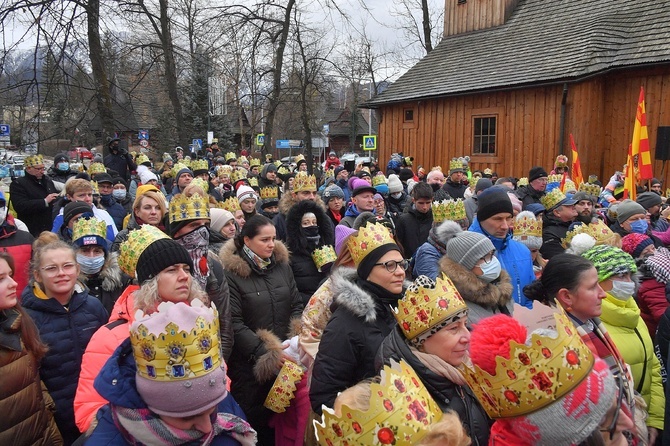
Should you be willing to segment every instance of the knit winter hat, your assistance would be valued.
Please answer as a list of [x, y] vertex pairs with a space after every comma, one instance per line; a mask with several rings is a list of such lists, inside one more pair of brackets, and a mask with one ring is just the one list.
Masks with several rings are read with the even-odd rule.
[[496, 249], [488, 237], [480, 233], [466, 231], [462, 231], [446, 242], [446, 256], [453, 261], [461, 265], [468, 270], [472, 270], [478, 261]]
[[535, 180], [536, 179], [544, 177], [548, 177], [548, 175], [546, 171], [543, 167], [537, 166], [534, 167], [529, 170], [528, 181], [531, 182]]
[[401, 181], [404, 182], [414, 177], [414, 174], [411, 169], [406, 168], [402, 168], [404, 169], [401, 169], [398, 176]]
[[193, 172], [190, 168], [186, 167], [184, 167], [178, 171], [175, 177], [175, 185], [178, 181], [180, 177], [180, 176], [187, 173], [191, 175], [192, 176], [194, 176]]
[[258, 197], [255, 192], [251, 187], [244, 185], [239, 187], [237, 191], [237, 198], [240, 204], [241, 203], [246, 199], [250, 198], [255, 200], [256, 202], [258, 199]]
[[145, 166], [138, 166], [138, 174], [140, 178], [141, 183], [146, 184], [153, 180], [157, 181], [158, 179], [156, 175], [152, 172]]
[[619, 224], [623, 223], [634, 215], [641, 214], [646, 214], [645, 208], [637, 202], [628, 199], [623, 201], [616, 206], [616, 219]]
[[335, 250], [337, 255], [339, 256], [342, 250], [343, 245], [346, 238], [353, 233], [357, 231], [356, 230], [343, 225], [337, 225], [335, 228]]
[[354, 197], [362, 193], [366, 192], [370, 192], [374, 194], [376, 193], [376, 189], [370, 185], [367, 181], [359, 178], [355, 178], [351, 181], [352, 189], [351, 196]]
[[650, 270], [656, 280], [661, 283], [666, 284], [670, 282], [670, 251], [663, 247], [659, 247], [652, 256], [650, 256], [645, 259], [645, 263]]
[[661, 196], [653, 192], [645, 192], [637, 196], [636, 201], [639, 204], [645, 209], [649, 209], [654, 206], [659, 206], [662, 204], [662, 200]]
[[513, 206], [505, 188], [495, 186], [485, 190], [478, 196], [477, 203], [477, 212], [476, 216], [478, 221], [480, 222], [484, 221], [493, 216], [500, 213], [507, 213], [513, 216]]
[[330, 185], [324, 190], [322, 194], [322, 198], [325, 204], [328, 205], [329, 201], [335, 198], [339, 198], [344, 199], [344, 195], [343, 191], [339, 186], [335, 185]]
[[79, 214], [83, 214], [82, 216], [86, 217], [90, 217], [94, 215], [91, 205], [84, 202], [75, 201], [67, 204], [63, 209], [63, 227], [67, 227], [72, 219]]
[[210, 226], [211, 230], [218, 233], [230, 220], [234, 218], [233, 214], [227, 210], [218, 208], [211, 208], [210, 211], [210, 219], [211, 217]]
[[475, 194], [479, 192], [483, 191], [493, 186], [493, 184], [490, 179], [486, 178], [481, 178], [476, 182], [475, 189]]
[[401, 192], [403, 191], [403, 186], [401, 181], [399, 177], [395, 174], [392, 174], [388, 176], [388, 183], [389, 193], [391, 194]]
[[630, 233], [622, 238], [622, 250], [629, 254], [636, 259], [640, 256], [643, 250], [648, 246], [653, 245], [653, 240], [648, 236], [644, 234], [634, 233]]
[[592, 262], [597, 271], [599, 282], [602, 282], [612, 276], [628, 273], [634, 273], [638, 271], [634, 260], [631, 256], [620, 249], [609, 245], [597, 245], [580, 255]]

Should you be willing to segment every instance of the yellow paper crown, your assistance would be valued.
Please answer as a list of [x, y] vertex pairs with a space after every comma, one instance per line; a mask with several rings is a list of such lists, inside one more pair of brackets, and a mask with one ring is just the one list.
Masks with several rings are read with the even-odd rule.
[[218, 176], [226, 175], [230, 176], [233, 170], [232, 166], [228, 165], [217, 166], [216, 171]]
[[351, 235], [347, 240], [347, 246], [354, 262], [357, 267], [365, 257], [378, 247], [388, 244], [396, 244], [389, 229], [381, 223], [375, 223], [359, 228], [357, 233]]
[[528, 182], [528, 177], [523, 177], [518, 180], [517, 185], [519, 187], [528, 185], [529, 181]]
[[240, 156], [237, 161], [241, 164], [249, 163], [248, 159], [244, 156]]
[[194, 185], [199, 187], [206, 193], [208, 193], [209, 189], [209, 183], [201, 178], [197, 177], [192, 179], [191, 183], [188, 185]]
[[250, 157], [249, 160], [249, 162], [250, 168], [255, 167], [259, 167], [261, 166], [261, 162], [259, 158]]
[[183, 170], [184, 169], [190, 169], [185, 163], [181, 162], [179, 162], [174, 165], [172, 169], [173, 177], [176, 178], [179, 171]]
[[226, 210], [234, 214], [236, 211], [241, 209], [239, 205], [239, 202], [236, 197], [230, 197], [222, 202], [221, 203], [221, 207]]
[[105, 240], [107, 235], [107, 229], [106, 222], [94, 217], [90, 218], [80, 218], [75, 221], [72, 231], [72, 240], [75, 241], [87, 236], [91, 237], [91, 243], [87, 243], [84, 240], [84, 245], [90, 244], [97, 245], [98, 243], [94, 237], [99, 237]]
[[484, 175], [490, 175], [488, 176], [492, 175], [493, 172], [491, 168], [485, 168], [484, 171]]
[[311, 255], [313, 261], [319, 272], [321, 272], [323, 266], [333, 262], [337, 259], [337, 255], [333, 246], [331, 245], [326, 245], [313, 251]]
[[42, 154], [39, 154], [35, 155], [27, 156], [24, 160], [24, 167], [33, 167], [38, 165], [42, 165], [44, 164], [44, 160]]
[[538, 220], [535, 216], [530, 213], [531, 215], [520, 213], [517, 217], [513, 229], [514, 237], [538, 237], [542, 238], [542, 234], [543, 226], [542, 221]]
[[93, 162], [95, 163], [91, 163], [88, 169], [88, 172], [90, 176], [101, 173], [105, 173], [107, 172], [105, 167], [104, 164], [97, 162]]
[[277, 170], [278, 174], [285, 175], [290, 173], [290, 172], [285, 166], [281, 165]]
[[561, 243], [564, 249], [568, 249], [571, 243], [575, 236], [579, 234], [587, 234], [595, 238], [593, 231], [593, 228], [589, 225], [585, 224], [581, 224], [576, 226], [571, 230], [567, 232], [565, 237], [561, 239]]
[[92, 194], [95, 195], [100, 195], [99, 190], [98, 182], [96, 181], [90, 181], [90, 183], [92, 187]]
[[433, 221], [436, 223], [440, 223], [446, 220], [455, 221], [466, 219], [466, 213], [463, 200], [458, 199], [456, 200], [449, 200], [435, 201], [432, 205]]
[[150, 315], [146, 315], [139, 309], [130, 330], [130, 338], [137, 367], [137, 373], [144, 378], [159, 382], [169, 382], [187, 380], [204, 376], [221, 366], [218, 312], [213, 302], [209, 308], [204, 306], [197, 298], [188, 306], [183, 303], [162, 302], [158, 307], [158, 311]]
[[559, 183], [562, 181], [563, 175], [555, 174], [553, 175], [548, 175], [548, 179], [547, 182], [550, 183]]
[[330, 408], [324, 408], [321, 423], [315, 420], [314, 425], [318, 442], [323, 446], [343, 445], [354, 446], [386, 445], [407, 446], [415, 444], [424, 437], [431, 425], [441, 420], [442, 412], [414, 370], [404, 360], [399, 363], [392, 361], [390, 366], [384, 366], [381, 372], [381, 383], [371, 383], [371, 394], [368, 411], [354, 410], [343, 404], [339, 418]]
[[566, 179], [566, 180], [563, 187], [563, 191], [567, 193], [568, 192], [573, 192], [577, 190], [577, 188], [574, 182], [570, 179]]
[[305, 172], [298, 172], [295, 177], [293, 187], [293, 192], [308, 191], [317, 192], [316, 177], [313, 175], [309, 175]]
[[458, 160], [459, 159], [453, 159], [450, 161], [449, 168], [450, 171], [454, 169], [463, 169], [463, 162]]
[[304, 373], [302, 367], [292, 361], [287, 360], [284, 363], [273, 385], [264, 402], [264, 406], [276, 413], [283, 413], [290, 405], [296, 390], [296, 383], [301, 380]]
[[483, 407], [491, 418], [505, 418], [522, 416], [546, 407], [572, 391], [590, 372], [594, 363], [594, 358], [589, 348], [585, 345], [575, 327], [563, 313], [555, 313], [557, 338], [553, 338], [536, 334], [531, 335], [530, 346], [510, 340], [510, 360], [496, 356], [496, 373], [491, 375], [477, 366], [471, 367], [466, 365], [462, 366], [463, 375]]
[[208, 160], [202, 159], [200, 160], [194, 160], [192, 161], [190, 166], [191, 168], [194, 172], [199, 170], [202, 171], [202, 170], [207, 171], [209, 170], [209, 165], [207, 161]]
[[181, 161], [181, 163], [185, 165], [185, 166], [190, 168], [191, 162], [191, 157], [189, 156], [185, 156]]
[[595, 184], [585, 183], [581, 183], [578, 190], [582, 192], [584, 192], [596, 198], [598, 198], [599, 197], [601, 192], [602, 192], [602, 188], [599, 186]]
[[305, 161], [305, 159], [304, 155], [300, 154], [294, 158], [294, 163], [298, 164], [299, 162], [304, 161]]
[[145, 163], [150, 163], [150, 160], [146, 154], [142, 153], [143, 154], [138, 155], [135, 161], [138, 165]]
[[241, 168], [237, 168], [232, 171], [231, 176], [231, 182], [234, 183], [238, 181], [246, 180], [247, 178], [247, 173], [246, 169]]
[[126, 240], [121, 244], [118, 259], [118, 264], [122, 271], [132, 277], [135, 277], [137, 263], [141, 255], [147, 247], [157, 240], [170, 238], [166, 234], [154, 226], [146, 224], [139, 229], [130, 231]]
[[282, 164], [283, 163], [279, 160], [275, 160], [273, 163], [275, 166], [279, 168]]
[[394, 311], [396, 320], [408, 340], [413, 340], [418, 337], [430, 333], [434, 333], [441, 328], [450, 323], [457, 317], [463, 314], [467, 307], [464, 301], [454, 285], [446, 275], [442, 274], [435, 282], [426, 276], [419, 276], [407, 289], [402, 299], [398, 303], [398, 308]]
[[253, 187], [259, 187], [258, 178], [256, 177], [249, 177], [248, 179], [247, 177], [250, 186]]
[[169, 211], [169, 220], [170, 224], [183, 221], [203, 219], [210, 219], [210, 213], [207, 199], [203, 197], [199, 194], [195, 192], [191, 197], [187, 197], [183, 194], [174, 195], [170, 202]]
[[376, 175], [372, 177], [372, 186], [375, 187], [379, 185], [386, 184], [388, 184], [388, 182], [387, 178], [383, 175]]
[[616, 238], [616, 235], [602, 220], [598, 219], [596, 221], [591, 223], [588, 225], [591, 230], [592, 235], [596, 241], [596, 245], [609, 244], [612, 242], [613, 238]]
[[260, 189], [260, 196], [261, 200], [278, 200], [279, 198], [278, 193], [279, 195], [279, 190], [277, 187], [269, 186], [268, 187], [264, 187]]
[[227, 152], [224, 157], [226, 162], [232, 160], [237, 160], [237, 155], [233, 152]]
[[559, 188], [555, 188], [551, 191], [540, 198], [541, 203], [548, 211], [556, 206], [562, 201], [566, 199], [565, 195]]

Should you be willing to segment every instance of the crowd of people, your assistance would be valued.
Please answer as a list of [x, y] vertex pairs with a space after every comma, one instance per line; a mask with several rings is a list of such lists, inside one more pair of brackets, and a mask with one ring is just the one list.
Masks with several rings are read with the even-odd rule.
[[48, 171], [40, 154], [25, 158], [25, 176], [12, 180], [8, 199], [0, 193], [0, 404], [0, 443], [23, 445], [118, 445], [125, 444], [318, 445], [670, 445], [670, 426], [667, 430], [665, 370], [670, 349], [670, 211], [658, 180], [651, 181], [634, 199], [623, 198], [623, 178], [617, 171], [604, 186], [594, 175], [579, 185], [571, 180], [566, 157], [559, 156], [549, 174], [543, 166], [532, 167], [525, 177], [499, 176], [491, 169], [471, 170], [468, 157], [450, 159], [449, 168], [416, 166], [412, 157], [394, 154], [387, 164], [344, 165], [333, 151], [321, 167], [298, 155], [289, 163], [219, 149], [216, 143], [196, 154], [177, 148], [155, 163], [144, 153], [128, 153], [116, 138], [107, 143], [108, 155], [77, 169], [65, 155], [57, 155]]

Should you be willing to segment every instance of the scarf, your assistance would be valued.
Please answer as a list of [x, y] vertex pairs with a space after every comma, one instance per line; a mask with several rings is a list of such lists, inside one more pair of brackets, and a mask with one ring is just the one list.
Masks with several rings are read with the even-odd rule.
[[[141, 219], [135, 215], [134, 216], [136, 224], [137, 222], [138, 228], [145, 224], [148, 224]], [[158, 225], [154, 225], [163, 232], [166, 232], [166, 229], [164, 224], [161, 219], [161, 221]]]
[[461, 373], [457, 368], [446, 362], [438, 356], [420, 351], [414, 347], [410, 346], [411, 351], [423, 365], [437, 375], [445, 378], [449, 381], [460, 386], [467, 386], [467, 383]]
[[403, 297], [404, 291], [399, 294], [395, 294], [380, 286], [372, 282], [365, 280], [360, 279], [356, 282], [359, 287], [368, 292], [375, 298], [380, 302], [386, 306], [390, 305], [394, 307], [398, 306], [398, 301]]
[[207, 280], [209, 273], [209, 268], [207, 258], [209, 243], [209, 230], [205, 225], [200, 227], [183, 236], [175, 240], [188, 251], [194, 266], [193, 276], [203, 290], [206, 290]]
[[429, 243], [436, 248], [436, 249], [440, 255], [440, 256], [444, 256], [446, 253], [446, 245], [441, 241], [440, 241], [435, 232], [435, 228], [432, 228], [429, 233], [428, 242]]
[[131, 409], [110, 404], [113, 421], [125, 440], [132, 445], [181, 445], [196, 441], [205, 446], [211, 445], [215, 437], [221, 434], [228, 434], [244, 446], [256, 445], [256, 433], [246, 421], [232, 414], [224, 413], [212, 413], [212, 430], [208, 435], [196, 430], [184, 430], [178, 429], [166, 423], [148, 409]]
[[271, 259], [263, 259], [257, 255], [250, 249], [245, 245], [243, 245], [243, 251], [250, 261], [260, 269], [264, 270], [272, 263]]
[[21, 340], [21, 315], [16, 308], [11, 308], [0, 312], [0, 347], [19, 352], [23, 351]]

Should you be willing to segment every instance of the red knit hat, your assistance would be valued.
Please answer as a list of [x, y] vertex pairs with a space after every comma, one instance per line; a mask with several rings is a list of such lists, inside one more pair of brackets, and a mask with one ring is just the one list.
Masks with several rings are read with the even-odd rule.
[[653, 244], [653, 240], [648, 236], [644, 234], [634, 233], [630, 233], [622, 238], [622, 250], [629, 254], [634, 258], [638, 258], [646, 247]]

